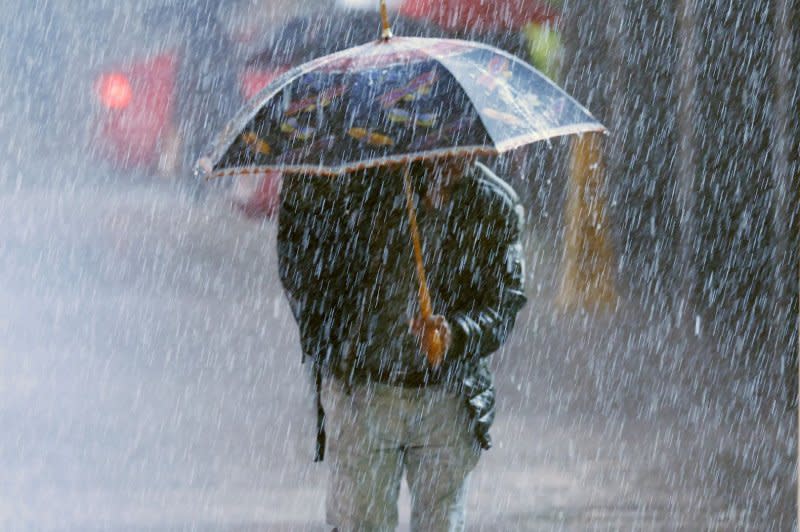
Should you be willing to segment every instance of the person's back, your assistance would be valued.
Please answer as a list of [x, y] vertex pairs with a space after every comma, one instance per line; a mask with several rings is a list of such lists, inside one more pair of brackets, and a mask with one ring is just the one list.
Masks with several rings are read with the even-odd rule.
[[[418, 333], [408, 325], [420, 315], [416, 275], [402, 177], [396, 171], [380, 170], [342, 178], [287, 177], [282, 194], [278, 240], [281, 278], [299, 326], [304, 355], [318, 368], [330, 437], [327, 448], [333, 463], [332, 485], [344, 483], [359, 497], [334, 497], [329, 493], [329, 519], [340, 526], [365, 523], [354, 499], [377, 497], [379, 506], [387, 511], [374, 513], [390, 524], [397, 500], [392, 491], [399, 481], [398, 469], [407, 468], [410, 478], [422, 459], [435, 475], [413, 489], [441, 497], [440, 489], [451, 493], [455, 505], [461, 508], [465, 478], [476, 462], [479, 447], [489, 447], [488, 430], [493, 414], [493, 392], [486, 357], [500, 347], [514, 323], [515, 314], [524, 303], [522, 258], [520, 249], [521, 211], [510, 188], [479, 164], [470, 172], [443, 184], [436, 170], [418, 165], [415, 178], [417, 216], [433, 306], [445, 324], [451, 341], [442, 364], [434, 369], [428, 364]], [[441, 509], [427, 507], [417, 498], [417, 524], [450, 522]], [[353, 480], [347, 476], [372, 467], [384, 468], [387, 476], [379, 481], [392, 489]], [[372, 462], [368, 450], [388, 443], [399, 453], [390, 464]], [[431, 463], [427, 448], [450, 449], [452, 461], [442, 454], [440, 464]], [[373, 440], [376, 431], [385, 435], [383, 443]], [[407, 425], [408, 415], [419, 419], [417, 424]], [[425, 522], [423, 513], [439, 516]]]
[[[406, 373], [424, 370], [419, 357], [404, 352], [414, 347], [413, 338], [402, 337], [409, 322], [419, 311], [416, 276], [402, 177], [390, 171], [378, 170], [341, 178], [297, 176], [285, 176], [279, 224], [279, 253], [284, 283], [291, 300], [303, 293], [324, 303], [295, 302], [305, 308], [296, 312], [302, 330], [307, 328], [305, 354], [335, 372], [337, 368], [330, 365], [351, 357], [354, 351], [384, 348], [395, 343], [393, 355], [404, 364], [396, 371]], [[440, 312], [453, 315], [469, 312], [482, 285], [501, 280], [508, 286], [507, 273], [498, 270], [507, 266], [505, 259], [497, 262], [495, 255], [518, 238], [520, 209], [513, 190], [483, 167], [455, 184], [451, 200], [440, 208], [430, 208], [422, 201], [417, 207], [428, 278], [434, 302]], [[358, 357], [361, 368], [370, 371], [391, 365], [390, 355], [378, 357]], [[425, 186], [418, 174], [414, 185], [418, 191]], [[310, 313], [308, 307], [324, 310], [318, 314]], [[310, 333], [314, 328], [322, 337]]]

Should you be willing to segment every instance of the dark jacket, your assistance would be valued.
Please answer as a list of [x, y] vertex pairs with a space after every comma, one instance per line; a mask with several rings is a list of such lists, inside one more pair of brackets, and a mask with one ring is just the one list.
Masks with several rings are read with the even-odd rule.
[[[436, 253], [425, 257], [434, 312], [444, 315], [452, 327], [453, 342], [439, 371], [409, 369], [408, 373], [381, 373], [381, 368], [388, 367], [379, 352], [393, 350], [397, 334], [383, 338], [365, 333], [364, 321], [383, 310], [373, 306], [377, 284], [399, 283], [409, 287], [411, 299], [416, 298], [415, 281], [389, 277], [376, 282], [375, 272], [381, 272], [380, 264], [402, 261], [400, 270], [415, 276], [401, 174], [377, 169], [357, 175], [339, 178], [296, 176], [285, 176], [279, 219], [278, 248], [280, 276], [299, 328], [303, 354], [315, 362], [315, 368], [351, 383], [360, 380], [372, 379], [403, 386], [441, 383], [465, 397], [472, 415], [476, 437], [483, 448], [489, 448], [488, 430], [494, 415], [494, 391], [486, 358], [504, 343], [514, 324], [516, 314], [526, 301], [523, 288], [524, 265], [520, 239], [524, 213], [512, 188], [479, 163], [455, 185], [445, 210], [436, 217], [417, 202], [423, 240], [435, 230], [439, 241]], [[425, 175], [415, 175], [415, 189], [420, 193], [425, 186]], [[406, 323], [412, 316], [397, 316], [398, 323]]]

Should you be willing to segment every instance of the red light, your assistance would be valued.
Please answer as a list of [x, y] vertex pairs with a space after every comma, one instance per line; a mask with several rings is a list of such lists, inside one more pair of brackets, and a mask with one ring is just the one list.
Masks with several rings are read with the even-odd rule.
[[97, 87], [98, 96], [103, 105], [110, 109], [122, 109], [128, 106], [132, 98], [132, 88], [129, 79], [124, 74], [116, 73], [102, 74], [98, 80]]

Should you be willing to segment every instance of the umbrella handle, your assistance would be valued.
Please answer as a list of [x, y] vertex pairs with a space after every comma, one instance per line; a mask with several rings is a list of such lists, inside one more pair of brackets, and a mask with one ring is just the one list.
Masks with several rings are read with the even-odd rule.
[[[410, 165], [408, 165], [404, 172], [404, 185], [416, 266], [419, 283], [419, 288], [418, 295], [420, 303], [420, 310], [423, 320], [428, 321], [433, 314], [432, 306], [426, 276], [422, 254], [421, 243], [413, 200], [410, 178]], [[437, 367], [443, 358], [442, 340], [441, 335], [437, 332], [432, 340], [432, 351], [427, 353], [427, 358], [432, 367]]]
[[422, 254], [421, 243], [413, 200], [410, 178], [410, 166], [407, 166], [404, 173], [404, 185], [409, 219], [417, 272], [419, 283], [419, 293], [420, 307], [422, 318], [427, 320], [433, 315], [431, 301], [428, 287]]

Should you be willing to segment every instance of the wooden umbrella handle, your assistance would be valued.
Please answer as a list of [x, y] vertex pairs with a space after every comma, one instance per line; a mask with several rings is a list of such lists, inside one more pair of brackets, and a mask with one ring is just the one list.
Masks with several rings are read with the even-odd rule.
[[428, 320], [433, 314], [422, 254], [422, 250], [413, 198], [413, 194], [410, 179], [410, 166], [407, 166], [404, 173], [404, 185], [407, 205], [417, 273], [419, 282], [419, 296], [421, 312], [423, 319]]
[[[420, 303], [420, 310], [422, 318], [427, 322], [433, 314], [432, 306], [426, 276], [422, 254], [421, 242], [417, 222], [416, 214], [414, 206], [412, 188], [410, 178], [410, 165], [407, 165], [404, 174], [404, 185], [407, 205], [417, 273], [419, 282], [419, 288], [418, 295]], [[442, 340], [438, 330], [433, 339], [432, 352], [427, 353], [429, 363], [435, 368], [441, 361], [443, 355]]]

